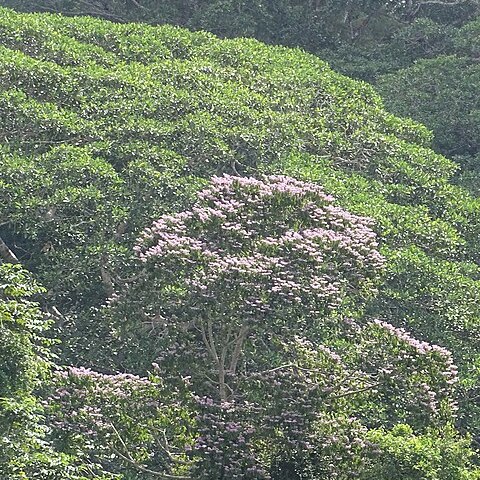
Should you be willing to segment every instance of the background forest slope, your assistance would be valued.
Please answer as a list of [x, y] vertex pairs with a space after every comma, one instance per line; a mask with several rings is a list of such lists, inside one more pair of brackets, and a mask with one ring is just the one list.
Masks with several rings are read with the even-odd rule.
[[28, 11], [59, 12], [69, 15], [91, 15], [119, 22], [139, 21], [154, 24], [173, 24], [196, 30], [208, 30], [222, 37], [253, 37], [267, 43], [299, 47], [316, 54], [329, 62], [334, 69], [349, 76], [376, 84], [390, 111], [402, 116], [408, 116], [423, 123], [435, 133], [433, 148], [463, 165], [463, 170], [459, 178], [468, 188], [478, 191], [479, 119], [479, 72], [480, 4], [478, 0], [318, 0], [314, 1], [280, 0], [272, 1], [210, 0], [140, 1], [120, 0], [109, 2], [94, 0], [75, 2], [64, 0], [2, 0], [0, 4]]
[[[336, 73], [324, 62], [303, 50], [269, 46], [252, 39], [219, 39], [212, 34], [173, 27], [115, 23], [87, 17], [70, 18], [48, 14], [22, 14], [2, 8], [0, 14], [0, 237], [4, 261], [22, 263], [46, 289], [44, 293], [23, 271], [2, 269], [2, 305], [12, 325], [11, 350], [0, 351], [2, 374], [6, 379], [17, 368], [5, 360], [21, 343], [24, 356], [34, 363], [39, 351], [24, 346], [41, 342], [42, 371], [50, 371], [52, 360], [39, 325], [42, 310], [53, 320], [48, 337], [60, 338], [61, 343], [46, 342], [58, 365], [93, 368], [60, 377], [77, 379], [79, 384], [63, 386], [43, 415], [32, 406], [40, 392], [33, 378], [49, 374], [29, 370], [31, 363], [22, 364], [25, 380], [21, 389], [9, 388], [2, 397], [21, 400], [39, 439], [32, 452], [49, 439], [54, 461], [37, 477], [43, 457], [13, 460], [5, 447], [4, 478], [150, 478], [184, 477], [195, 464], [195, 478], [224, 478], [226, 465], [236, 465], [238, 478], [296, 478], [351, 478], [351, 467], [365, 478], [479, 478], [469, 459], [480, 432], [479, 386], [480, 353], [480, 200], [453, 182], [460, 166], [432, 149], [433, 135], [421, 124], [389, 114], [371, 86]], [[366, 325], [374, 321], [405, 329], [392, 349], [392, 370], [411, 356], [402, 352], [403, 343], [414, 344], [418, 355], [430, 355], [422, 341], [451, 350], [460, 378], [448, 395], [428, 384], [441, 360], [451, 366], [443, 350], [433, 350], [431, 363], [408, 365], [395, 389], [378, 395], [399, 403], [380, 407], [368, 396], [337, 405], [339, 427], [316, 419], [305, 434], [321, 440], [342, 427], [347, 440], [359, 435], [358, 452], [332, 442], [332, 458], [344, 455], [337, 465], [321, 448], [304, 459], [300, 442], [289, 450], [281, 443], [288, 434], [254, 437], [245, 458], [219, 462], [195, 444], [193, 460], [184, 453], [179, 466], [171, 467], [171, 455], [157, 453], [155, 431], [163, 432], [178, 450], [188, 451], [201, 430], [201, 419], [192, 420], [191, 398], [178, 386], [163, 391], [144, 380], [166, 348], [155, 325], [148, 329], [135, 300], [157, 301], [154, 287], [150, 292], [133, 250], [140, 233], [157, 218], [192, 208], [199, 190], [210, 187], [209, 178], [226, 174], [238, 177], [275, 178], [293, 177], [306, 184], [321, 185], [342, 210], [371, 218], [386, 265], [368, 294], [360, 287], [335, 315]], [[401, 403], [412, 381], [429, 398], [442, 397], [426, 418], [421, 406]], [[331, 348], [354, 354], [333, 326], [328, 332], [312, 331]], [[99, 408], [108, 404], [108, 425], [88, 427], [89, 409]], [[65, 428], [68, 408], [84, 412], [86, 425]], [[386, 352], [365, 334], [365, 348], [378, 348], [378, 363], [387, 362]], [[150, 412], [161, 390], [168, 413]], [[377, 445], [372, 461], [364, 446]], [[15, 452], [13, 433], [4, 442]], [[173, 418], [181, 420], [177, 429], [169, 430]], [[74, 400], [67, 407], [61, 402], [70, 394]], [[371, 374], [372, 365], [361, 365], [362, 372]], [[265, 395], [259, 391], [247, 404]], [[2, 408], [17, 411], [8, 401]], [[129, 397], [135, 408], [119, 399]]]

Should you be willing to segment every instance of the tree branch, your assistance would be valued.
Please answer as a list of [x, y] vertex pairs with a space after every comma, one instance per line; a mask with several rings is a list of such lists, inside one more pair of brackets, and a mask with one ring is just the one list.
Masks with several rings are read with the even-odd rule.
[[200, 330], [202, 337], [202, 339], [209, 353], [218, 365], [219, 361], [219, 359], [215, 348], [211, 345], [209, 340], [207, 337], [205, 328], [202, 322], [200, 325]]
[[113, 296], [115, 290], [112, 277], [108, 271], [106, 267], [108, 261], [108, 257], [105, 253], [101, 256], [100, 269], [100, 273], [106, 296], [109, 298]]
[[166, 480], [191, 480], [191, 477], [185, 476], [180, 476], [172, 475], [161, 472], [154, 471], [147, 468], [140, 464], [132, 458], [128, 452], [127, 446], [121, 437], [118, 431], [113, 424], [114, 423], [109, 422], [115, 434], [125, 450], [125, 454], [124, 454], [114, 447], [110, 446], [112, 450], [125, 461], [140, 471], [157, 477]]
[[183, 460], [177, 459], [175, 458], [173, 453], [170, 450], [170, 449], [166, 435], [165, 430], [160, 430], [156, 429], [158, 432], [162, 434], [163, 438], [163, 444], [160, 438], [156, 437], [156, 442], [159, 448], [164, 452], [171, 462], [176, 463], [180, 465], [190, 465], [190, 463]]
[[20, 262], [16, 256], [3, 240], [0, 236], [0, 256], [4, 261], [6, 263], [19, 264]]
[[249, 376], [252, 377], [259, 376], [270, 373], [274, 373], [274, 372], [290, 368], [290, 369], [294, 369], [300, 371], [311, 373], [319, 372], [318, 371], [318, 369], [310, 369], [298, 366], [298, 365], [291, 363], [287, 364], [285, 364], [271, 369], [253, 373]]
[[468, 2], [471, 0], [455, 0], [451, 1], [443, 0], [423, 0], [419, 2], [419, 6], [434, 4], [438, 5], [447, 6], [453, 6]]
[[383, 382], [380, 382], [355, 390], [336, 395], [333, 395], [329, 398], [336, 399], [341, 398], [357, 394], [362, 393], [369, 390], [379, 386], [383, 384]]
[[238, 335], [236, 339], [235, 345], [230, 364], [229, 371], [233, 376], [236, 372], [236, 370], [242, 351], [243, 344], [248, 334], [248, 326], [242, 326]]
[[141, 5], [138, 1], [134, 0], [129, 0], [130, 3], [134, 6], [143, 10], [148, 11], [148, 10], [145, 6]]
[[114, 452], [125, 461], [141, 472], [147, 473], [149, 474], [165, 480], [191, 480], [191, 477], [185, 476], [181, 476], [171, 475], [164, 473], [151, 470], [143, 466], [128, 456], [127, 456], [122, 453], [117, 449], [115, 447], [111, 447]]

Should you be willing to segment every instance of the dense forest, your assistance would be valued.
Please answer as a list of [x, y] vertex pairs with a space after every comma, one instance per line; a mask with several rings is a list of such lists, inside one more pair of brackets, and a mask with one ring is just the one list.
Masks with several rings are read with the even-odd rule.
[[4, 0], [0, 9], [0, 480], [324, 480], [480, 480], [480, 150], [480, 3], [475, 0], [194, 1]]
[[351, 77], [374, 83], [384, 99], [388, 110], [398, 115], [411, 117], [425, 124], [435, 133], [434, 148], [465, 166], [463, 176], [473, 188], [475, 172], [471, 172], [478, 159], [480, 133], [478, 129], [479, 97], [478, 93], [480, 48], [480, 0], [273, 0], [258, 1], [228, 0], [116, 0], [112, 1], [94, 0], [2, 0], [0, 4], [27, 11], [60, 12], [69, 15], [90, 15], [120, 22], [140, 21], [155, 24], [168, 24], [186, 27], [192, 30], [206, 30], [222, 37], [252, 37], [268, 43], [302, 48], [329, 62], [334, 69]]

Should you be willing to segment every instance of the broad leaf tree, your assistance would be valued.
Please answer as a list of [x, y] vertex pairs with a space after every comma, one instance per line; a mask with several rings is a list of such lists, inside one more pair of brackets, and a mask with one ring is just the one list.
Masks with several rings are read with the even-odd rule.
[[50, 348], [51, 341], [45, 337], [45, 332], [51, 323], [32, 298], [44, 291], [21, 266], [5, 263], [0, 265], [0, 463], [0, 478], [12, 480], [39, 479], [59, 480], [64, 479], [79, 479], [71, 465], [69, 457], [56, 452], [48, 440], [49, 427], [44, 423], [42, 403], [37, 391], [40, 386], [47, 384], [51, 365]]
[[[191, 450], [194, 478], [280, 478], [301, 463], [319, 475], [351, 475], [359, 458], [368, 458], [367, 428], [390, 428], [400, 422], [425, 433], [434, 425], [442, 429], [452, 420], [456, 408], [453, 390], [456, 383], [456, 370], [449, 351], [414, 339], [409, 334], [386, 323], [361, 319], [362, 306], [372, 295], [385, 267], [370, 220], [339, 208], [321, 186], [282, 176], [267, 176], [259, 178], [225, 176], [213, 178], [210, 185], [200, 192], [190, 210], [161, 217], [142, 233], [135, 248], [142, 265], [137, 274], [110, 302], [108, 313], [119, 321], [133, 322], [148, 336], [158, 338], [154, 367], [167, 384], [179, 391], [187, 385], [187, 401], [196, 412], [197, 439]], [[343, 461], [333, 468], [324, 466], [328, 453], [315, 453], [320, 438], [332, 444], [331, 456], [340, 455]], [[330, 437], [332, 421], [345, 426], [346, 418], [354, 418], [349, 434], [339, 443]], [[359, 451], [354, 455], [345, 443], [358, 430]], [[367, 473], [374, 465], [366, 462], [361, 468]]]

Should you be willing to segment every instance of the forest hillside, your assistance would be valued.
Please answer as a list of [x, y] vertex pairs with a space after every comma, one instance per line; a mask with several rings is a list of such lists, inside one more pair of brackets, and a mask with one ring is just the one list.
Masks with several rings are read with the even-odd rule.
[[459, 164], [432, 150], [435, 140], [426, 126], [389, 114], [372, 85], [337, 74], [321, 59], [300, 49], [266, 45], [254, 39], [225, 39], [172, 26], [151, 26], [53, 14], [28, 14], [0, 8], [0, 333], [0, 479], [303, 479], [422, 479], [459, 480], [480, 478], [476, 451], [480, 434], [479, 378], [480, 358], [480, 201], [458, 182]]
[[329, 62], [333, 69], [354, 78], [365, 80], [375, 85], [386, 102], [388, 110], [398, 115], [410, 117], [424, 124], [435, 133], [433, 148], [463, 166], [456, 180], [478, 194], [479, 114], [480, 105], [478, 91], [479, 76], [480, 0], [474, 0], [274, 0], [254, 1], [232, 0], [84, 0], [77, 2], [66, 0], [0, 0], [0, 4], [27, 11], [56, 12], [68, 15], [88, 15], [118, 22], [138, 21], [153, 24], [172, 24], [195, 30], [206, 30], [222, 37], [252, 37], [268, 43], [302, 48]]

